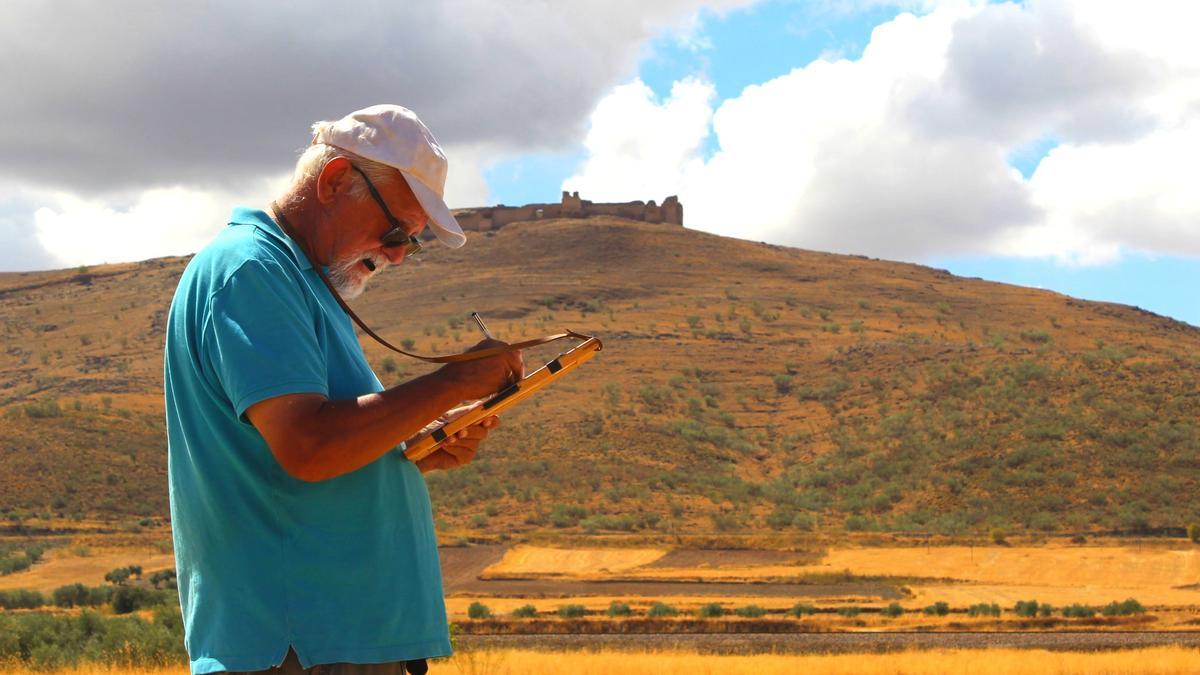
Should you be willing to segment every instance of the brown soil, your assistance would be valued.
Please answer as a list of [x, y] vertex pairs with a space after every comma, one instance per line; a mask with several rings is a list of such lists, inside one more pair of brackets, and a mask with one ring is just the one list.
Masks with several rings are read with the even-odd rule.
[[[766, 597], [841, 597], [850, 596], [891, 600], [903, 597], [898, 589], [889, 585], [873, 583], [817, 584], [723, 583], [558, 580], [548, 579], [479, 579], [483, 570], [501, 559], [508, 547], [497, 545], [464, 547], [444, 547], [439, 549], [443, 573], [444, 592], [448, 595], [473, 595], [497, 597], [639, 596], [644, 597], [714, 596], [729, 597], [759, 596]], [[769, 557], [775, 552], [763, 551], [726, 551], [725, 553], [752, 554]]]
[[508, 547], [503, 545], [485, 545], [481, 546], [455, 547], [439, 547], [439, 555], [445, 591], [450, 593], [459, 588], [476, 582], [482, 571], [502, 558]]

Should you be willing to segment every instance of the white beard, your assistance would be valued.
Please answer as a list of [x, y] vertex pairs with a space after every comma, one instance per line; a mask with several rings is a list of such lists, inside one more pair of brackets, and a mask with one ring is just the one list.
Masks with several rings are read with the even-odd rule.
[[[382, 271], [390, 264], [385, 257], [378, 255], [360, 255], [336, 261], [329, 266], [328, 276], [333, 286], [344, 299], [353, 299], [358, 297], [363, 293], [368, 282], [374, 275]], [[375, 267], [373, 271], [367, 269], [363, 262], [364, 258], [372, 261]]]

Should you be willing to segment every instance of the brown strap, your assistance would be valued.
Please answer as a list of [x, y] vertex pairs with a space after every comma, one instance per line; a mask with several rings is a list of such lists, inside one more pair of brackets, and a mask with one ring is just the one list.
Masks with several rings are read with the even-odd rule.
[[304, 240], [297, 236], [293, 228], [283, 215], [280, 207], [274, 200], [271, 204], [274, 217], [284, 231], [299, 247], [317, 274], [339, 305], [366, 334], [390, 350], [412, 358], [431, 363], [449, 363], [476, 360], [504, 353], [515, 351], [567, 338], [586, 340], [591, 337], [570, 330], [560, 333], [498, 347], [440, 356], [424, 356], [406, 351], [393, 345], [374, 332], [360, 319], [339, 294], [310, 252]]

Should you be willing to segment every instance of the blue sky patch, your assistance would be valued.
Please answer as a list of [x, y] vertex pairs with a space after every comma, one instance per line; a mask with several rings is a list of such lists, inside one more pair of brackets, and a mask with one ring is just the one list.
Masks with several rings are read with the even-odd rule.
[[1200, 327], [1200, 295], [1195, 290], [1200, 287], [1200, 258], [1153, 256], [1147, 254], [1126, 252], [1118, 262], [1106, 265], [1082, 267], [1067, 266], [1046, 258], [977, 257], [939, 259], [928, 262], [933, 266], [946, 269], [957, 275], [1051, 290], [1082, 299], [1107, 301], [1136, 306]]
[[1058, 141], [1053, 135], [1047, 134], [1014, 149], [1009, 153], [1008, 160], [1009, 165], [1017, 169], [1026, 180], [1030, 179], [1037, 167], [1050, 151], [1059, 145]]
[[642, 62], [639, 72], [641, 79], [660, 96], [668, 96], [672, 82], [691, 75], [701, 76], [715, 84], [718, 100], [736, 97], [749, 85], [763, 83], [806, 65], [821, 57], [858, 59], [869, 42], [872, 29], [900, 14], [898, 9], [883, 7], [852, 14], [820, 12], [802, 3], [782, 0], [774, 0], [719, 16], [708, 10], [701, 11], [701, 26], [696, 33], [710, 46], [694, 49], [678, 42], [673, 35], [662, 36], [650, 45], [651, 54]]
[[571, 153], [553, 153], [525, 155], [493, 164], [484, 171], [484, 176], [489, 188], [488, 204], [521, 205], [531, 203], [558, 203], [561, 198], [561, 186], [564, 180], [576, 172], [586, 158], [586, 151], [581, 149]]

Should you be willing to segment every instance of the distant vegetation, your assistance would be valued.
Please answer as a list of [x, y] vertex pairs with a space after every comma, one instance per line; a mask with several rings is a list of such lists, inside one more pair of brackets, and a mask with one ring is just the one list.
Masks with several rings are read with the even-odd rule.
[[[607, 349], [555, 388], [508, 413], [474, 463], [462, 469], [426, 475], [440, 531], [452, 538], [537, 532], [556, 536], [774, 533], [780, 537], [890, 532], [974, 537], [1002, 545], [1015, 537], [1098, 533], [1200, 537], [1194, 496], [1200, 489], [1200, 398], [1186, 394], [1200, 390], [1200, 330], [1137, 310], [969, 279], [922, 267], [782, 248], [641, 223], [591, 221], [538, 231], [538, 255], [530, 257], [531, 226], [513, 225], [460, 251], [439, 251], [438, 265], [414, 266], [383, 277], [360, 304], [381, 332], [418, 349], [464, 350], [476, 340], [463, 314], [474, 301], [500, 337], [515, 340], [570, 327], [604, 337]], [[97, 515], [136, 524], [167, 515], [160, 357], [166, 306], [184, 260], [170, 259], [91, 269], [85, 286], [73, 270], [0, 277], [0, 288], [26, 288], [0, 295], [0, 368], [15, 374], [0, 393], [0, 519], [17, 534], [29, 521]], [[388, 385], [428, 371], [366, 342], [367, 358]], [[24, 564], [22, 551], [0, 551], [0, 570]], [[596, 250], [619, 251], [622, 273], [618, 276]], [[483, 283], [497, 292], [480, 297]]]

